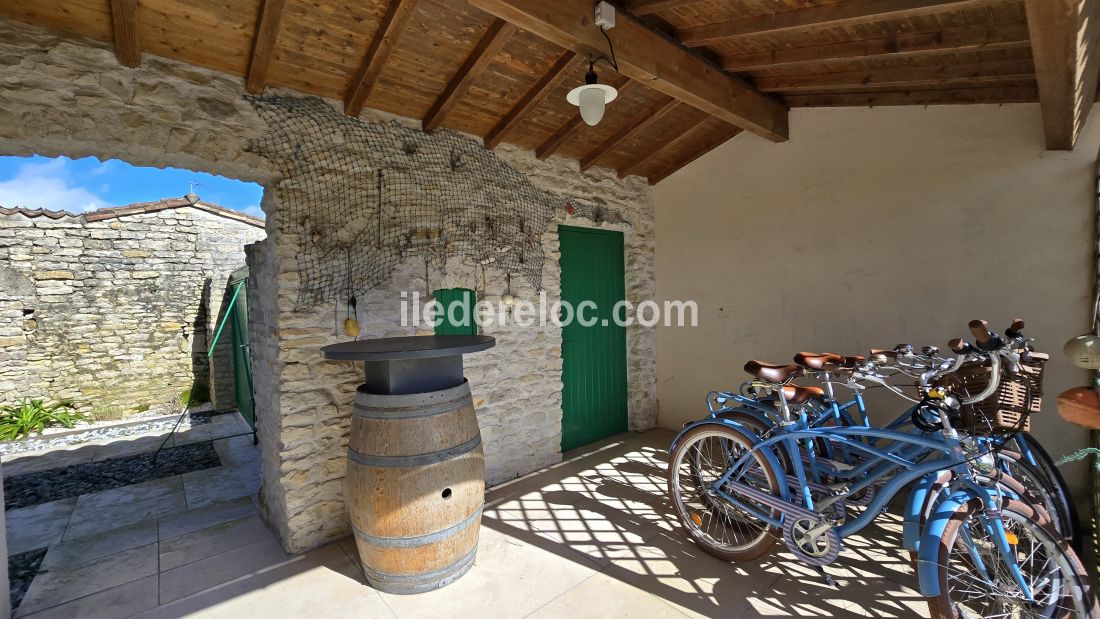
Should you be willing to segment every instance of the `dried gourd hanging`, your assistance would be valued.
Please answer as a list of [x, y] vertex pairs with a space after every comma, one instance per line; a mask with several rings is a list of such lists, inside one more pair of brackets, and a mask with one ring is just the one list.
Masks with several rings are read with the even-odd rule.
[[347, 272], [348, 291], [348, 298], [347, 317], [344, 322], [344, 331], [349, 337], [358, 338], [360, 334], [360, 328], [357, 319], [357, 300], [353, 292], [352, 281], [352, 272], [350, 248], [349, 247], [347, 254], [348, 274]]

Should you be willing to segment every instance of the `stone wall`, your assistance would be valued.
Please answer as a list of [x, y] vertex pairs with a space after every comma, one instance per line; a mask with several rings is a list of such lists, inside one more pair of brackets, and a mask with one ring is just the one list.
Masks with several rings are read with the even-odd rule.
[[[121, 68], [109, 50], [66, 42], [42, 31], [0, 20], [0, 149], [0, 153], [116, 157], [142, 165], [173, 165], [265, 183], [266, 238], [248, 250], [250, 333], [262, 458], [262, 500], [265, 517], [279, 533], [287, 549], [299, 551], [350, 533], [343, 502], [346, 448], [352, 395], [361, 376], [352, 365], [322, 362], [318, 350], [324, 344], [344, 340], [334, 314], [345, 310], [330, 303], [297, 312], [299, 279], [300, 225], [280, 205], [296, 198], [297, 188], [314, 179], [296, 178], [248, 149], [269, 130], [243, 96], [241, 80], [146, 55], [140, 69]], [[501, 482], [559, 460], [561, 421], [561, 332], [550, 325], [520, 332], [511, 327], [487, 334], [498, 337], [498, 348], [470, 357], [467, 373], [473, 383], [481, 421], [490, 483]], [[582, 175], [575, 162], [554, 157], [543, 163], [528, 153], [504, 145], [495, 153], [530, 183], [561, 198], [606, 205], [622, 214], [625, 223], [613, 225], [626, 234], [627, 298], [636, 302], [653, 296], [653, 214], [649, 187], [642, 178], [617, 179], [613, 172], [597, 169]], [[413, 257], [397, 266], [391, 279], [360, 297], [358, 317], [365, 337], [410, 333], [399, 324], [399, 292], [461, 285], [496, 296], [504, 291], [504, 274], [456, 260], [425, 274], [424, 262]], [[656, 415], [654, 333], [634, 326], [628, 330], [629, 404], [630, 428], [653, 428]], [[539, 241], [548, 255], [540, 284], [552, 302], [559, 293], [556, 226], [551, 225]], [[324, 180], [361, 182], [352, 176], [398, 152], [378, 152]], [[607, 226], [561, 211], [552, 223]], [[513, 276], [512, 291], [530, 300], [536, 286]], [[378, 123], [393, 121], [367, 112], [362, 120]], [[497, 188], [506, 197], [519, 189], [515, 183]]]
[[208, 391], [210, 384], [206, 350], [219, 304], [211, 301], [210, 287], [222, 288], [230, 271], [244, 263], [243, 245], [263, 238], [262, 222], [238, 215], [228, 217], [192, 207], [156, 208], [162, 204], [152, 203], [152, 212], [119, 213], [117, 208], [77, 216], [13, 209], [0, 210], [0, 301], [0, 402], [11, 402], [23, 397], [73, 401], [99, 418], [116, 418], [179, 399], [181, 392], [195, 384]]

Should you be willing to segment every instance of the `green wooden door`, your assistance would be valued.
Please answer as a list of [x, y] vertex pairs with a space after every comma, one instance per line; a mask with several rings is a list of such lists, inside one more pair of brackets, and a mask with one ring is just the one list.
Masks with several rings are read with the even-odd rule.
[[596, 318], [593, 326], [583, 326], [576, 318], [563, 327], [563, 408], [562, 451], [568, 450], [627, 430], [626, 329], [614, 323], [613, 314], [616, 303], [625, 299], [624, 239], [621, 232], [559, 226], [562, 300], [577, 309], [583, 301], [592, 301], [597, 307], [586, 312], [585, 318]]

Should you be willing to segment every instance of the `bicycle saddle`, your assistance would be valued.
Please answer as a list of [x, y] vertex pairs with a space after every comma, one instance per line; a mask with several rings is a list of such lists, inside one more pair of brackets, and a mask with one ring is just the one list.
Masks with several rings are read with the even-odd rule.
[[801, 366], [815, 370], [821, 370], [825, 369], [826, 364], [843, 365], [845, 360], [842, 356], [831, 353], [822, 353], [800, 352], [794, 356], [794, 361]]
[[801, 366], [793, 364], [785, 365], [777, 365], [755, 360], [751, 360], [745, 364], [744, 369], [746, 372], [762, 380], [775, 383], [782, 383], [786, 381], [803, 375], [805, 370]]
[[789, 406], [798, 407], [812, 399], [823, 401], [825, 396], [824, 392], [821, 388], [813, 387], [805, 387], [793, 385], [783, 386], [782, 393]]

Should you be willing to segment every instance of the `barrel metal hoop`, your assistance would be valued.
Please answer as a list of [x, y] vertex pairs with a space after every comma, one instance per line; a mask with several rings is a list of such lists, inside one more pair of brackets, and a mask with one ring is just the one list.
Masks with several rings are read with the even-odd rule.
[[402, 594], [423, 592], [437, 589], [452, 582], [466, 573], [472, 565], [476, 557], [477, 547], [476, 544], [469, 552], [450, 565], [431, 572], [411, 574], [394, 574], [376, 571], [360, 561], [360, 566], [369, 583], [380, 591]]
[[382, 547], [409, 548], [418, 547], [438, 542], [448, 538], [459, 532], [468, 528], [481, 516], [484, 504], [482, 504], [468, 517], [456, 524], [441, 530], [420, 536], [398, 537], [382, 537], [366, 534], [353, 526], [353, 531], [356, 537], [372, 545]]
[[359, 418], [380, 420], [403, 419], [419, 418], [460, 411], [462, 410], [462, 404], [469, 403], [469, 396], [462, 397], [432, 405], [416, 408], [388, 409], [381, 409], [376, 407], [364, 408], [358, 403], [354, 404], [353, 412], [354, 416]]
[[414, 467], [437, 463], [468, 453], [481, 445], [481, 436], [479, 432], [473, 439], [457, 446], [443, 450], [410, 456], [379, 456], [362, 454], [348, 447], [348, 458], [357, 463], [366, 466], [385, 468], [400, 467]]

